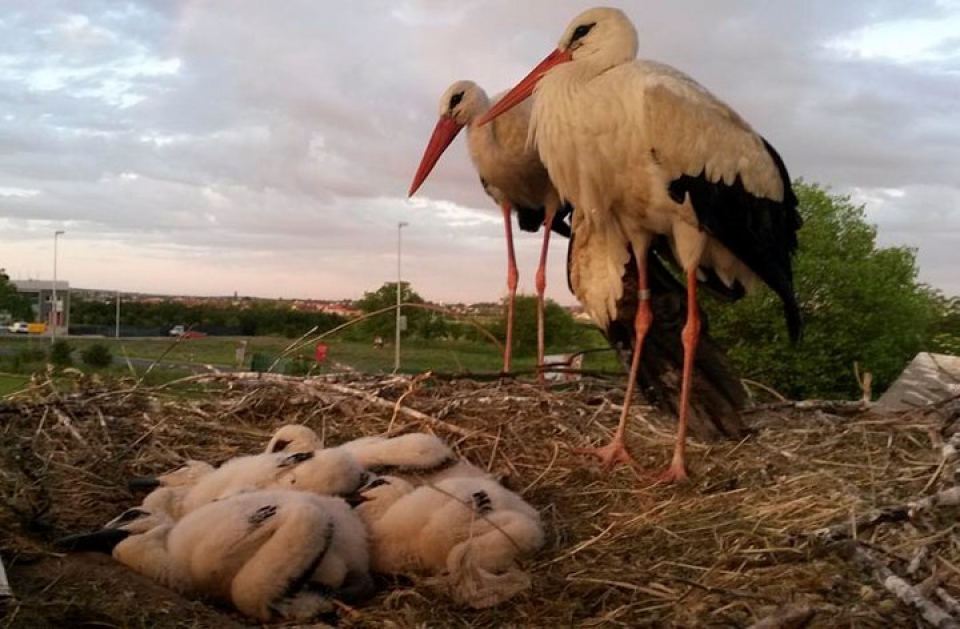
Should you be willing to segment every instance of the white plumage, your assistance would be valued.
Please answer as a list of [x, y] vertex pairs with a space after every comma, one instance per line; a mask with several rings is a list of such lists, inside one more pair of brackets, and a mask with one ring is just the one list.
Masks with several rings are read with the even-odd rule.
[[521, 104], [491, 125], [480, 127], [477, 120], [490, 108], [490, 100], [484, 90], [473, 81], [457, 81], [446, 89], [440, 100], [438, 120], [410, 189], [410, 195], [414, 194], [461, 129], [466, 128], [469, 154], [485, 190], [502, 209], [504, 221], [508, 262], [508, 296], [507, 335], [504, 353], [504, 372], [509, 373], [513, 338], [513, 322], [518, 275], [513, 240], [511, 212], [516, 212], [521, 229], [532, 231], [545, 227], [535, 284], [538, 300], [538, 365], [543, 365], [544, 343], [544, 294], [546, 283], [546, 262], [550, 236], [553, 229], [565, 234], [569, 232], [561, 214], [561, 202], [534, 147], [526, 142], [531, 109], [529, 104]]
[[[369, 472], [380, 475], [386, 474], [400, 476], [414, 483], [431, 482], [450, 477], [461, 476], [492, 478], [490, 474], [461, 458], [441, 438], [425, 433], [408, 433], [392, 437], [374, 436], [364, 437], [346, 442], [334, 448], [350, 454]], [[319, 440], [314, 430], [302, 425], [284, 425], [276, 430], [265, 450], [269, 453], [290, 453], [311, 451], [319, 446]]]
[[332, 609], [331, 595], [357, 603], [373, 593], [365, 528], [359, 518], [342, 499], [288, 491], [257, 491], [240, 494], [204, 505], [175, 522], [167, 513], [132, 508], [95, 533], [63, 539], [60, 544], [75, 550], [109, 550], [115, 559], [181, 593], [207, 596], [233, 605], [243, 613], [264, 622], [280, 619], [304, 621]]
[[418, 487], [400, 478], [387, 476], [375, 479], [360, 495], [364, 500], [356, 509], [368, 528], [371, 545], [371, 567], [376, 572], [392, 574], [413, 573], [435, 577], [457, 602], [479, 608], [496, 604], [529, 586], [529, 576], [518, 568], [517, 561], [535, 553], [544, 544], [544, 532], [537, 511], [517, 495], [493, 481], [479, 478], [451, 478]]
[[214, 471], [201, 477], [189, 490], [183, 498], [181, 512], [188, 513], [208, 503], [243, 492], [260, 489], [291, 489], [325, 495], [344, 495], [354, 492], [367, 481], [368, 476], [354, 456], [344, 451], [332, 449], [290, 453], [282, 452], [238, 457], [229, 460]]
[[639, 43], [633, 23], [618, 9], [595, 8], [578, 15], [562, 36], [558, 48], [485, 115], [482, 124], [537, 92], [529, 130], [553, 182], [562, 197], [575, 205], [569, 274], [573, 290], [591, 317], [603, 327], [616, 315], [617, 301], [623, 297], [624, 267], [633, 256], [638, 262], [639, 307], [635, 324], [636, 344], [627, 397], [618, 430], [610, 446], [594, 450], [608, 465], [616, 461], [633, 462], [624, 446], [623, 435], [642, 342], [651, 320], [645, 259], [654, 237], [665, 236], [688, 279], [688, 318], [683, 334], [685, 354], [677, 445], [672, 465], [660, 479], [668, 481], [686, 478], [683, 454], [692, 364], [700, 329], [695, 297], [697, 279], [711, 273], [738, 294], [763, 280], [782, 298], [790, 335], [798, 339], [801, 327], [799, 309], [793, 291], [791, 260], [801, 222], [787, 172], [778, 154], [739, 115], [682, 72], [658, 62], [635, 60]]

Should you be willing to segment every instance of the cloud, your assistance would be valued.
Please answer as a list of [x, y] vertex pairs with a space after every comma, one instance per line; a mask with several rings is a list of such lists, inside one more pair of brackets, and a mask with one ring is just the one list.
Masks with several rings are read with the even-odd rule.
[[[60, 261], [72, 285], [163, 292], [355, 297], [392, 279], [395, 269], [397, 221], [412, 223], [404, 232], [404, 266], [422, 295], [437, 300], [494, 300], [504, 292], [505, 258], [499, 211], [481, 190], [461, 139], [448, 151], [413, 203], [404, 196], [437, 114], [438, 95], [454, 80], [472, 78], [493, 94], [511, 85], [547, 53], [582, 3], [571, 0], [515, 2], [418, 0], [337, 3], [291, 0], [281, 3], [215, 0], [58, 1], [27, 5], [8, 1], [0, 19], [0, 202], [3, 265], [15, 274], [44, 276], [54, 229], [66, 229]], [[922, 278], [960, 294], [950, 237], [960, 226], [956, 164], [960, 162], [959, 92], [960, 42], [953, 33], [960, 9], [951, 2], [812, 2], [792, 4], [726, 0], [712, 2], [654, 0], [616, 3], [635, 18], [641, 37], [641, 55], [679, 66], [737, 109], [780, 150], [793, 174], [863, 199], [884, 243], [918, 246]], [[564, 244], [556, 239], [548, 290], [554, 299], [572, 304], [563, 275]], [[520, 234], [521, 283], [530, 292], [539, 237]]]

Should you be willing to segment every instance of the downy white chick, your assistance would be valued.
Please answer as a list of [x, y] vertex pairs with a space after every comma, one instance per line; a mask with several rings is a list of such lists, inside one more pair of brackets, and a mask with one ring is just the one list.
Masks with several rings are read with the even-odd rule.
[[292, 453], [316, 450], [321, 447], [319, 438], [311, 428], [298, 424], [286, 424], [277, 429], [265, 449], [265, 453], [272, 453], [283, 452]]
[[273, 490], [243, 493], [200, 507], [175, 523], [164, 511], [152, 512], [141, 507], [130, 509], [95, 533], [64, 538], [59, 544], [66, 549], [110, 552], [117, 561], [179, 592], [190, 595], [201, 595], [232, 604], [241, 612], [265, 623], [279, 619], [304, 621], [332, 609], [331, 596], [356, 604], [372, 595], [374, 588], [369, 572], [369, 555], [365, 528], [359, 518], [342, 499], [297, 492]]
[[326, 495], [346, 495], [354, 492], [369, 480], [369, 476], [353, 456], [346, 452], [333, 449], [289, 453], [285, 452], [239, 457], [227, 461], [213, 472], [204, 476], [187, 492], [182, 504], [182, 513], [188, 513], [206, 504], [243, 492], [260, 489], [292, 489]]
[[379, 477], [360, 490], [357, 511], [368, 528], [371, 544], [371, 567], [376, 572], [392, 574], [411, 572], [431, 576], [458, 602], [476, 608], [488, 607], [503, 601], [529, 586], [530, 577], [517, 567], [517, 560], [534, 554], [544, 544], [544, 531], [537, 511], [519, 496], [491, 480], [479, 478], [447, 478], [434, 484], [417, 487], [398, 477]]
[[215, 468], [206, 462], [195, 460], [188, 460], [184, 465], [172, 471], [156, 477], [148, 477], [132, 478], [127, 482], [131, 490], [142, 489], [154, 489], [142, 500], [142, 506], [151, 512], [162, 511], [168, 514], [175, 520], [180, 518], [183, 514], [183, 499], [200, 478], [213, 472]]
[[[406, 478], [414, 483], [431, 482], [457, 476], [492, 478], [488, 473], [461, 458], [440, 438], [426, 433], [410, 433], [393, 437], [370, 436], [353, 440], [336, 447], [352, 453], [369, 472], [376, 474], [387, 474]], [[266, 449], [267, 453], [308, 451], [319, 447], [319, 440], [314, 431], [303, 425], [288, 424], [280, 427], [274, 434]]]

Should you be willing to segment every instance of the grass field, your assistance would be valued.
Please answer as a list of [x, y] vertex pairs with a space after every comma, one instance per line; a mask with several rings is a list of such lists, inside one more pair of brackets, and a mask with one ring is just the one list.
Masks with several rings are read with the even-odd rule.
[[17, 374], [12, 374], [0, 373], [0, 397], [24, 388], [29, 381], [29, 376]]
[[[168, 363], [185, 363], [223, 367], [235, 367], [236, 351], [241, 341], [247, 341], [243, 367], [250, 368], [253, 355], [260, 354], [271, 362], [291, 346], [294, 340], [278, 337], [210, 337], [183, 339], [70, 337], [66, 339], [75, 350], [74, 361], [81, 368], [80, 351], [95, 343], [106, 344], [116, 360], [125, 358]], [[502, 368], [501, 350], [492, 343], [409, 340], [401, 344], [401, 372], [420, 373], [428, 371], [447, 373], [495, 373]], [[369, 343], [334, 339], [323, 339], [328, 347], [326, 362], [317, 371], [332, 371], [346, 367], [369, 373], [392, 372], [394, 364], [394, 348], [390, 345], [378, 350]], [[0, 353], [7, 354], [28, 349], [46, 351], [50, 345], [50, 338], [2, 336], [0, 340]], [[618, 368], [612, 352], [587, 355], [583, 365], [585, 369], [614, 370]], [[536, 362], [535, 356], [514, 356], [513, 371], [533, 371]], [[312, 342], [285, 355], [293, 360], [298, 356], [313, 358], [317, 342]], [[0, 394], [19, 388], [22, 384], [17, 375], [0, 382]], [[110, 371], [117, 373], [130, 373], [126, 366], [116, 364]], [[604, 347], [605, 343], [598, 333], [594, 347]], [[145, 365], [135, 365], [135, 371], [141, 373]], [[570, 348], [565, 351], [574, 351], [587, 348]]]

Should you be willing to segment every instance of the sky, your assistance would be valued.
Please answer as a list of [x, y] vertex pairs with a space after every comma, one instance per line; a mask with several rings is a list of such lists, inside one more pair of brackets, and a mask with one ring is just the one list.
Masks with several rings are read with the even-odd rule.
[[[481, 189], [465, 149], [465, 138], [458, 138], [414, 199], [406, 193], [437, 115], [439, 95], [455, 80], [471, 78], [493, 94], [509, 88], [553, 48], [570, 19], [591, 5], [568, 0], [275, 0], [0, 0], [0, 265], [15, 279], [51, 279], [54, 269], [54, 231], [65, 231], [58, 241], [57, 276], [74, 287], [167, 294], [244, 295], [272, 298], [358, 298], [397, 277], [398, 234], [402, 239], [402, 275], [424, 299], [442, 302], [494, 301], [504, 296], [506, 260], [501, 213]], [[639, 0], [618, 3], [638, 26], [641, 56], [680, 67], [741, 113], [782, 155], [793, 177], [815, 182], [864, 204], [882, 245], [917, 248], [921, 280], [956, 296], [960, 290], [960, 0], [810, 0], [803, 2], [751, 0]], [[540, 236], [517, 234], [521, 292], [532, 293]], [[548, 278], [548, 298], [573, 305], [564, 276], [565, 243], [556, 238]]]

